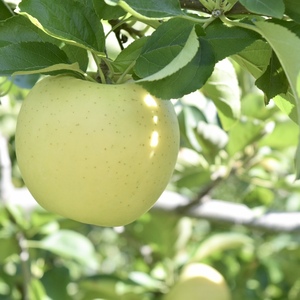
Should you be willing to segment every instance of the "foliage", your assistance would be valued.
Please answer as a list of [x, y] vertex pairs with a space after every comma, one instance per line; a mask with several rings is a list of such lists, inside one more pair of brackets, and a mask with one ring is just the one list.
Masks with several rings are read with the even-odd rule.
[[[277, 0], [227, 1], [201, 0], [200, 6], [186, 7], [182, 1], [101, 0], [23, 0], [16, 11], [12, 1], [0, 0], [0, 91], [2, 105], [0, 109], [0, 132], [8, 139], [14, 185], [20, 188], [23, 184], [15, 158], [14, 145], [14, 131], [17, 114], [22, 101], [29, 90], [42, 75], [68, 73], [83, 79], [107, 83], [121, 83], [134, 80], [159, 97], [173, 100], [178, 116], [181, 134], [181, 147], [176, 168], [169, 189], [199, 203], [205, 196], [245, 204], [256, 212], [258, 216], [272, 210], [295, 212], [300, 209], [300, 185], [294, 178], [300, 176], [299, 149], [298, 144], [300, 105], [300, 58], [298, 54], [300, 46], [300, 12], [297, 0]], [[31, 212], [4, 203], [0, 209], [0, 299], [58, 299], [138, 299], [143, 300], [160, 299], [176, 281], [183, 266], [192, 261], [208, 263], [220, 271], [228, 282], [233, 299], [295, 300], [300, 298], [299, 264], [300, 260], [300, 241], [298, 233], [273, 233], [247, 228], [237, 224], [229, 225], [186, 217], [177, 213], [152, 210], [130, 225], [119, 228], [104, 228], [77, 223], [35, 208]], [[296, 152], [296, 173], [294, 161]]]

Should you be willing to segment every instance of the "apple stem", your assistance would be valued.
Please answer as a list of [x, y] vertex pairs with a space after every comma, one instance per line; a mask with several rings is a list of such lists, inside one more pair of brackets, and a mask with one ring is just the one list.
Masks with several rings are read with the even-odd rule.
[[101, 67], [103, 64], [103, 63], [102, 59], [98, 57], [95, 53], [92, 52], [92, 55], [95, 62], [97, 66], [98, 79], [97, 77], [96, 80], [99, 79], [100, 83], [106, 84], [106, 77]]

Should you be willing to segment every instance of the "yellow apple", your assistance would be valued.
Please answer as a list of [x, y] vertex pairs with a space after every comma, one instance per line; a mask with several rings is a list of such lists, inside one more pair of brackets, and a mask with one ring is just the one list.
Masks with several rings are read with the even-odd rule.
[[216, 270], [210, 266], [205, 264], [199, 263], [191, 263], [184, 269], [180, 276], [179, 280], [171, 289], [169, 293], [165, 296], [164, 300], [230, 300], [231, 298], [229, 290], [227, 285], [222, 275]]
[[35, 199], [44, 208], [68, 218], [85, 223], [103, 226], [118, 226], [130, 223], [150, 209], [165, 189], [173, 172], [177, 157], [179, 145], [179, 131], [177, 119], [172, 102], [155, 99], [146, 90], [134, 83], [114, 85], [106, 85], [78, 79], [70, 76], [49, 76], [37, 83], [25, 99], [18, 117], [15, 142], [17, 159], [24, 182]]

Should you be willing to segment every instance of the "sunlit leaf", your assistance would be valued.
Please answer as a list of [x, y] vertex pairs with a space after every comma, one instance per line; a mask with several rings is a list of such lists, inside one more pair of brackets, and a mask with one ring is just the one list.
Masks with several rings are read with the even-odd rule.
[[253, 120], [243, 117], [240, 121], [233, 126], [229, 132], [229, 141], [227, 145], [227, 151], [231, 156], [240, 151], [242, 151], [249, 145], [261, 139], [265, 134], [265, 123], [258, 120]]
[[179, 123], [181, 135], [182, 135], [182, 142], [184, 147], [188, 147], [197, 151], [201, 151], [201, 147], [198, 140], [197, 139], [195, 130], [197, 127], [200, 121], [205, 121], [206, 123], [206, 119], [202, 111], [200, 111], [197, 107], [190, 105], [183, 105], [181, 111], [178, 116]]
[[240, 115], [240, 111], [241, 107], [240, 102], [240, 89], [235, 70], [231, 63], [227, 60], [224, 60], [216, 64], [214, 71], [211, 76], [202, 89], [202, 92], [208, 97], [213, 100], [218, 110], [219, 115], [224, 129], [227, 130], [236, 122]]
[[275, 149], [282, 149], [282, 150], [288, 147], [294, 146], [298, 146], [297, 145], [298, 142], [297, 137], [299, 133], [299, 126], [297, 125], [289, 119], [285, 120], [279, 120], [277, 121], [273, 131], [269, 134], [262, 138], [260, 142], [259, 141], [260, 146], [267, 146], [271, 147]]
[[139, 81], [153, 81], [162, 79], [175, 73], [189, 63], [198, 51], [199, 43], [197, 35], [194, 29], [194, 24], [189, 21], [182, 20], [175, 18], [161, 25], [152, 35], [147, 41], [136, 63], [135, 70], [136, 75], [143, 79]]
[[[264, 37], [268, 42], [271, 46], [276, 54], [284, 70], [288, 79], [290, 86], [295, 98], [298, 115], [298, 125], [300, 122], [300, 99], [297, 92], [297, 82], [299, 74], [300, 66], [300, 58], [299, 54], [300, 44], [300, 38], [286, 28], [279, 25], [268, 22], [255, 22], [255, 24], [259, 29]], [[297, 151], [296, 164], [297, 178], [300, 178], [300, 157], [298, 157], [299, 149]], [[300, 148], [300, 142], [297, 147]]]
[[38, 279], [32, 278], [28, 283], [28, 295], [29, 299], [33, 300], [37, 300], [46, 299], [47, 296], [46, 293], [45, 289], [42, 284]]
[[213, 235], [209, 237], [201, 243], [192, 258], [192, 261], [200, 261], [213, 255], [217, 252], [226, 251], [224, 250], [239, 248], [253, 243], [253, 239], [244, 234], [240, 233], [235, 233], [218, 233]]
[[162, 99], [166, 99], [179, 98], [190, 93], [195, 91], [203, 86], [210, 76], [213, 71], [215, 63], [215, 58], [211, 47], [209, 43], [205, 40], [200, 38], [200, 46], [197, 53], [193, 59], [184, 67], [172, 75], [157, 81], [149, 82], [141, 82], [140, 84], [145, 88], [151, 93], [156, 96]]
[[31, 243], [29, 241], [29, 246], [45, 249], [68, 259], [73, 259], [93, 269], [96, 269], [98, 265], [97, 261], [95, 257], [95, 250], [93, 245], [89, 239], [82, 235], [73, 231], [69, 230], [60, 230], [50, 235], [39, 241]]
[[284, 69], [293, 91], [294, 93], [296, 84], [297, 78], [300, 68], [300, 58], [298, 52], [300, 48], [300, 39], [293, 33], [284, 27], [270, 22], [255, 22], [255, 24], [260, 30], [265, 38], [271, 46], [276, 54], [283, 68]]
[[273, 100], [279, 109], [287, 115], [288, 115], [290, 119], [294, 121], [296, 123], [298, 123], [298, 114], [297, 112], [296, 101], [294, 96], [290, 89], [289, 89], [288, 93], [284, 94], [277, 95], [277, 96], [273, 98]]
[[278, 112], [278, 107], [275, 106], [270, 104], [271, 105], [266, 105], [264, 101], [264, 97], [262, 93], [257, 92], [253, 92], [251, 93], [247, 93], [241, 100], [241, 113], [242, 115], [262, 120], [266, 120], [271, 117]]

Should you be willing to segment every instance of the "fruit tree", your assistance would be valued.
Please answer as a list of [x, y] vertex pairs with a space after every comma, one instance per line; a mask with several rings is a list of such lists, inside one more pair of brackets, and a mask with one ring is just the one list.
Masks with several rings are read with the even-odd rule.
[[203, 299], [300, 300], [300, 237], [300, 151], [299, 134], [300, 112], [300, 9], [296, 0], [64, 0], [0, 0], [0, 299], [39, 300], [43, 299], [106, 300]]

